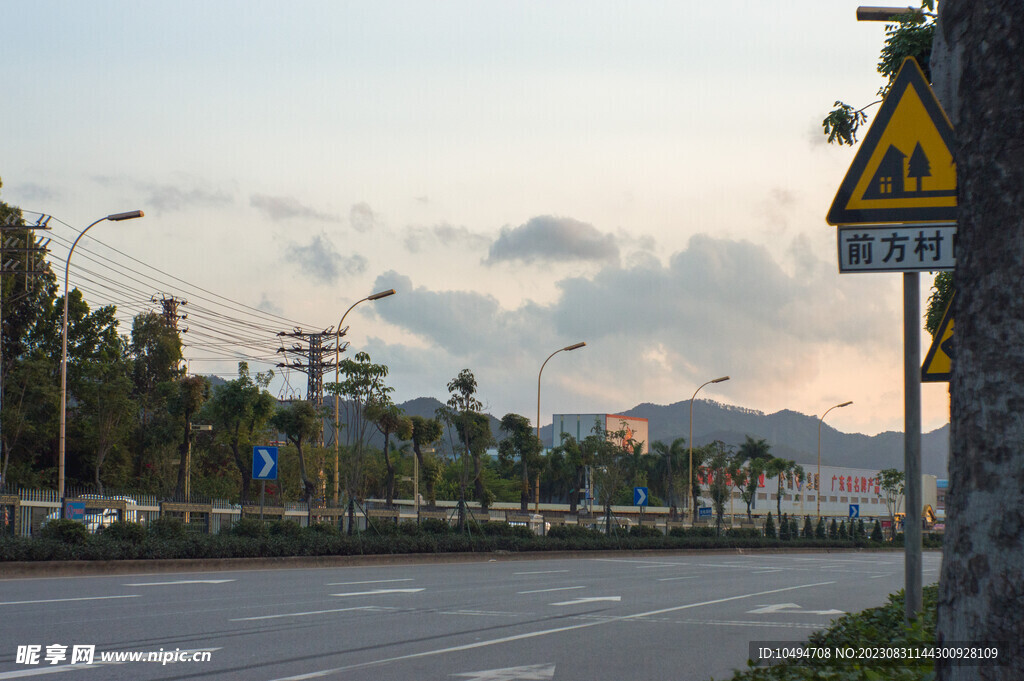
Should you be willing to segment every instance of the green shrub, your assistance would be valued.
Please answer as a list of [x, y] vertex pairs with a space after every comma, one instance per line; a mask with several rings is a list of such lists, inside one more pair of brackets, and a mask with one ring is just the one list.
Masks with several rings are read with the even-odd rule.
[[603, 538], [604, 534], [598, 530], [594, 530], [584, 526], [565, 524], [567, 525], [554, 526], [549, 529], [547, 533], [547, 537], [553, 539], [569, 540], [576, 539], [590, 539]]
[[302, 530], [301, 526], [297, 522], [290, 520], [280, 520], [269, 523], [268, 531], [271, 536], [297, 537], [301, 534]]
[[243, 517], [233, 523], [229, 530], [230, 535], [238, 537], [259, 538], [266, 534], [266, 527], [262, 521], [254, 517]]
[[783, 514], [779, 523], [778, 539], [783, 540], [788, 540], [791, 538], [790, 523], [787, 514]]
[[167, 540], [184, 538], [186, 534], [186, 529], [180, 519], [168, 516], [162, 516], [149, 522], [147, 528], [147, 533], [150, 537]]
[[334, 536], [338, 536], [340, 533], [339, 527], [335, 524], [330, 522], [320, 521], [319, 522], [315, 522], [306, 527], [305, 530], [308, 534]]
[[138, 523], [123, 521], [117, 521], [101, 529], [99, 533], [102, 537], [135, 545], [141, 544], [145, 540], [147, 533], [146, 527]]
[[838, 528], [837, 523], [835, 518], [833, 518], [829, 527], [828, 536], [831, 539], [838, 539]]
[[89, 537], [89, 532], [83, 523], [79, 521], [67, 519], [55, 519], [48, 522], [41, 528], [40, 537], [44, 539], [49, 539], [57, 541], [70, 545], [80, 545], [86, 543]]
[[844, 540], [848, 538], [848, 533], [845, 521], [841, 521], [839, 525], [838, 533], [838, 537], [840, 540]]
[[450, 533], [452, 529], [450, 524], [445, 520], [434, 518], [428, 518], [420, 521], [419, 526], [423, 533], [432, 534], [446, 534]]
[[773, 521], [771, 513], [769, 512], [766, 519], [764, 527], [764, 533], [766, 538], [773, 539], [777, 537], [775, 525]]
[[761, 532], [758, 528], [732, 528], [725, 531], [725, 538], [736, 539], [759, 539], [763, 536]]
[[876, 519], [874, 523], [870, 537], [871, 541], [880, 543], [884, 541], [880, 522]]
[[653, 526], [637, 525], [630, 528], [629, 534], [631, 537], [652, 538], [661, 538], [665, 535], [662, 530]]
[[672, 537], [682, 538], [699, 537], [712, 538], [717, 536], [716, 528], [712, 526], [694, 526], [689, 528], [678, 527], [670, 529], [669, 536]]
[[825, 523], [824, 519], [819, 517], [818, 522], [815, 528], [815, 538], [820, 539], [825, 539], [827, 532]]

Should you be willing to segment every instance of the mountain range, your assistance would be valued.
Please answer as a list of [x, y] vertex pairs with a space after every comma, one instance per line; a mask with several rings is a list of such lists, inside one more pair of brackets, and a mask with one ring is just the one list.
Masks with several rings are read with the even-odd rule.
[[[748, 436], [768, 441], [773, 454], [805, 465], [817, 463], [819, 418], [785, 409], [771, 414], [708, 400], [696, 400], [693, 405], [694, 419], [693, 445], [699, 446], [716, 440], [738, 447]], [[875, 470], [887, 468], [904, 469], [903, 432], [888, 431], [873, 436], [838, 431], [826, 423], [821, 426], [821, 464]], [[649, 437], [652, 441], [671, 442], [678, 437], [689, 438], [689, 400], [666, 405], [644, 403], [617, 414], [648, 419]], [[946, 479], [949, 452], [949, 424], [922, 435], [922, 472]], [[441, 402], [424, 396], [399, 405], [410, 415], [433, 417]], [[541, 427], [541, 440], [549, 445], [552, 440], [552, 425]], [[492, 430], [497, 440], [502, 438], [498, 419], [490, 416]]]

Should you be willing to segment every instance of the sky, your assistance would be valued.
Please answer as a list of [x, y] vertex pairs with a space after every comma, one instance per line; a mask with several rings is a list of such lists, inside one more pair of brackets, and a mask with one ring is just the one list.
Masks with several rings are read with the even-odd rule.
[[[829, 413], [828, 424], [844, 432], [903, 430], [901, 275], [894, 273], [838, 274], [836, 232], [824, 217], [856, 151], [825, 143], [820, 122], [838, 98], [859, 107], [874, 102], [882, 82], [875, 70], [885, 26], [855, 21], [856, 2], [545, 2], [276, 2], [84, 3], [40, 1], [6, 7], [0, 109], [0, 199], [24, 209], [29, 220], [49, 215], [50, 260], [62, 277], [68, 246], [82, 228], [108, 214], [141, 208], [143, 220], [100, 223], [85, 236], [71, 259], [70, 280], [93, 306], [116, 304], [125, 334], [134, 315], [159, 308], [159, 298], [181, 298], [189, 372], [233, 378], [241, 358], [255, 371], [275, 370], [271, 391], [281, 398], [305, 396], [306, 376], [276, 364], [300, 361], [277, 332], [332, 330], [350, 305], [376, 291], [394, 287], [398, 295], [356, 306], [346, 317], [348, 356], [361, 351], [387, 366], [396, 402], [424, 396], [447, 400], [447, 383], [468, 367], [478, 380], [478, 397], [494, 415], [516, 412], [537, 419], [537, 375], [548, 354], [582, 340], [587, 347], [553, 356], [542, 371], [541, 422], [548, 425], [552, 413], [616, 413], [640, 404], [685, 402], [703, 382], [727, 374], [732, 380], [703, 388], [699, 397], [771, 413], [785, 408], [814, 416], [847, 399], [855, 404]], [[923, 385], [923, 426], [928, 431], [949, 422], [947, 383]], [[922, 315], [932, 278], [922, 275]], [[922, 354], [931, 341], [922, 329]]]

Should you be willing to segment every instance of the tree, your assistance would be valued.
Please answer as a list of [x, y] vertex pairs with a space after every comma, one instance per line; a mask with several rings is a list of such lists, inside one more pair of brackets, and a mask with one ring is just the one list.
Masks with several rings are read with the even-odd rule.
[[[1019, 294], [1021, 264], [1024, 260], [1024, 168], [1020, 142], [1024, 137], [1024, 77], [1020, 65], [1024, 17], [1018, 3], [1007, 0], [946, 0], [940, 4], [940, 35], [954, 58], [949, 60], [951, 96], [947, 107], [957, 134], [954, 154], [958, 180], [958, 251], [955, 275], [957, 294], [953, 302], [956, 360], [952, 365], [950, 491], [947, 500], [947, 525], [940, 586], [937, 634], [939, 641], [1008, 641], [1000, 653], [1009, 663], [983, 671], [988, 679], [1024, 679], [1024, 609], [1019, 607], [1024, 576], [1024, 544], [1021, 540], [1024, 502], [1024, 422], [1022, 418], [1024, 349], [1020, 343], [996, 340], [1016, 338], [1022, 329], [1024, 302]], [[937, 673], [942, 680], [967, 678], [980, 672], [937, 661]]]
[[676, 492], [676, 479], [681, 471], [685, 468], [684, 463], [686, 452], [686, 440], [682, 438], [675, 438], [669, 446], [659, 441], [653, 443], [651, 447], [652, 453], [657, 455], [654, 480], [659, 482], [659, 491], [664, 493], [670, 512], [670, 519], [675, 520], [678, 515], [678, 508]]
[[716, 517], [716, 534], [720, 535], [726, 503], [728, 500], [731, 487], [731, 475], [735, 470], [736, 466], [730, 453], [721, 441], [716, 441], [708, 445], [709, 453], [703, 471], [708, 480], [708, 490]]
[[385, 483], [386, 487], [386, 502], [389, 507], [393, 502], [395, 491], [395, 466], [389, 448], [391, 435], [395, 435], [401, 440], [407, 440], [412, 434], [413, 425], [411, 420], [400, 407], [394, 404], [387, 398], [380, 398], [370, 404], [367, 410], [368, 415], [384, 438], [383, 453], [387, 475]]
[[761, 477], [765, 473], [767, 462], [771, 459], [770, 446], [764, 438], [755, 440], [748, 434], [744, 443], [740, 445], [737, 455], [747, 464], [747, 484], [740, 494], [746, 504], [748, 521], [751, 519], [751, 510], [756, 507], [756, 497], [761, 481]]
[[589, 434], [581, 444], [581, 449], [586, 452], [585, 457], [592, 460], [594, 468], [594, 478], [597, 488], [598, 501], [604, 506], [606, 534], [611, 534], [612, 527], [611, 505], [616, 494], [623, 486], [629, 474], [632, 452], [619, 444], [625, 437], [625, 430], [611, 431], [604, 429], [600, 422], [596, 420], [590, 436]]
[[346, 468], [345, 472], [346, 494], [348, 498], [349, 534], [355, 533], [355, 501], [358, 494], [365, 461], [365, 443], [370, 421], [366, 413], [367, 406], [390, 394], [392, 390], [383, 383], [388, 373], [387, 366], [374, 364], [367, 353], [359, 352], [351, 359], [343, 359], [339, 364], [339, 371], [345, 378], [339, 383], [327, 383], [324, 389], [339, 397], [348, 427], [344, 429], [346, 437]]
[[436, 502], [435, 491], [435, 485], [440, 468], [437, 464], [436, 459], [432, 456], [429, 461], [424, 458], [423, 447], [432, 445], [440, 440], [443, 433], [442, 425], [437, 419], [411, 416], [412, 428], [411, 437], [414, 454], [419, 462], [420, 474], [426, 483], [427, 491], [427, 498], [432, 505]]
[[891, 519], [890, 538], [895, 537], [896, 529], [896, 516], [900, 511], [904, 499], [905, 483], [903, 471], [895, 469], [885, 469], [878, 472], [879, 486], [883, 492], [885, 505]]
[[529, 472], [530, 468], [540, 469], [542, 445], [527, 418], [515, 413], [508, 413], [501, 419], [500, 428], [506, 434], [506, 438], [499, 443], [499, 458], [506, 461], [519, 460], [521, 485], [520, 494], [520, 511], [527, 511], [530, 498]]
[[250, 376], [247, 362], [238, 362], [238, 378], [216, 387], [211, 398], [204, 406], [202, 411], [204, 419], [208, 419], [213, 426], [216, 440], [226, 445], [241, 476], [241, 503], [248, 501], [252, 471], [248, 448], [264, 437], [266, 428], [274, 410], [274, 398], [265, 390], [273, 376], [273, 371], [257, 373], [255, 377]]
[[586, 470], [593, 465], [593, 450], [566, 433], [562, 433], [561, 442], [552, 452], [552, 456], [557, 453], [564, 462], [565, 467], [571, 472], [571, 488], [569, 492], [569, 505], [571, 514], [577, 513], [581, 492], [586, 488]]
[[769, 510], [766, 520], [764, 528], [765, 536], [768, 538], [776, 538], [777, 535], [773, 520]]
[[775, 457], [766, 462], [765, 467], [767, 477], [777, 477], [778, 486], [777, 489], [777, 516], [781, 518], [781, 500], [785, 493], [783, 487], [784, 483], [791, 476], [798, 480], [802, 479], [804, 475], [804, 469], [793, 461], [777, 457]]
[[119, 337], [109, 346], [98, 350], [97, 360], [86, 365], [82, 379], [77, 390], [80, 402], [78, 411], [82, 417], [82, 430], [89, 452], [85, 458], [92, 462], [94, 483], [97, 493], [103, 495], [104, 489], [101, 472], [109, 454], [116, 449], [126, 450], [137, 409], [136, 403], [131, 399], [130, 363], [123, 340]]
[[325, 412], [310, 401], [296, 401], [287, 406], [278, 408], [270, 419], [270, 425], [285, 436], [296, 448], [299, 464], [300, 479], [302, 486], [301, 500], [308, 503], [316, 496], [316, 486], [308, 473], [303, 445], [316, 440], [320, 434]]
[[[470, 439], [472, 432], [471, 422], [474, 414], [483, 408], [483, 404], [476, 398], [477, 382], [472, 372], [468, 368], [463, 370], [446, 385], [450, 395], [446, 404], [439, 408], [438, 417], [456, 430], [461, 437], [464, 447], [461, 453], [462, 464], [459, 482], [459, 493], [458, 522], [460, 532], [466, 528], [465, 511], [466, 488], [469, 480], [468, 466], [471, 455]], [[453, 452], [455, 447], [453, 442]]]
[[179, 446], [179, 466], [177, 480], [174, 493], [175, 498], [182, 498], [184, 494], [186, 477], [189, 473], [187, 467], [192, 435], [192, 420], [195, 415], [210, 396], [210, 384], [208, 378], [201, 376], [187, 376], [181, 378], [177, 383], [177, 389], [172, 398], [169, 405], [170, 412], [180, 418], [182, 423], [183, 439]]

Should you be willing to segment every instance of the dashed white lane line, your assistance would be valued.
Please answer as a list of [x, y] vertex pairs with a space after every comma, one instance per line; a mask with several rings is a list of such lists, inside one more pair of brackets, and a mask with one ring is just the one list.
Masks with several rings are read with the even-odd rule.
[[658, 578], [657, 581], [672, 581], [692, 579], [698, 578], [695, 574], [690, 576], [673, 577], [667, 578]]
[[359, 607], [350, 607], [324, 610], [300, 612], [289, 613], [229, 619], [230, 622], [255, 621], [294, 617], [310, 616], [314, 615], [343, 612], [365, 610], [378, 610], [371, 606], [361, 606]]
[[556, 570], [534, 571], [518, 572], [514, 572], [513, 575], [525, 575], [544, 574], [567, 573], [570, 571], [566, 569], [564, 570]]
[[564, 587], [534, 590], [522, 591], [516, 593], [520, 595], [525, 594], [543, 593], [561, 591], [581, 589], [585, 588], [585, 586], [570, 586], [568, 587]]
[[401, 579], [391, 579], [375, 580], [355, 581], [347, 582], [327, 583], [326, 586], [345, 585], [358, 585], [363, 584], [386, 583], [404, 582], [415, 581], [411, 578], [405, 578]]
[[110, 599], [133, 598], [141, 597], [141, 595], [115, 595], [113, 596], [81, 597], [57, 599], [46, 599], [4, 602], [0, 602], [0, 606], [10, 605], [35, 604], [82, 601], [101, 600]]

